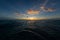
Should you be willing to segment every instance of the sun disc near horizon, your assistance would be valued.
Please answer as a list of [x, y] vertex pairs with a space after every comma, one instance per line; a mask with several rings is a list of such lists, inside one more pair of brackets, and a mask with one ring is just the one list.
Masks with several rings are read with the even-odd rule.
[[43, 20], [45, 18], [39, 18], [33, 17], [29, 17], [27, 18], [22, 18], [22, 20]]

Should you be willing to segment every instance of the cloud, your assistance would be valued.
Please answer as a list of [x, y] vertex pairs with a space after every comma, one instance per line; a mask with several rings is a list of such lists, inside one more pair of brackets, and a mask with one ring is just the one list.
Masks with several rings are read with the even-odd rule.
[[41, 6], [40, 8], [42, 11], [49, 12], [53, 12], [57, 9], [53, 8], [46, 8], [45, 6]]
[[26, 12], [29, 14], [39, 14], [40, 11], [36, 10], [31, 10], [31, 9]]
[[46, 6], [41, 6], [40, 9], [44, 11], [45, 10], [46, 10], [48, 9], [44, 7]]
[[56, 10], [53, 8], [48, 8], [48, 10], [46, 11], [50, 12], [54, 12]]
[[[46, 5], [47, 4], [49, 0], [45, 0], [45, 1], [40, 8], [40, 10], [44, 11], [45, 12], [53, 12], [57, 10], [54, 8], [49, 8], [51, 7], [47, 8]], [[57, 3], [52, 3], [50, 4], [54, 6], [56, 4]]]

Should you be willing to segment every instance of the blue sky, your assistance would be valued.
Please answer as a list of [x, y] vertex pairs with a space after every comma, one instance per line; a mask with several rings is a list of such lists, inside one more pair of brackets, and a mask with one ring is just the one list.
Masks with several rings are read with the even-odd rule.
[[17, 19], [15, 18], [19, 19], [23, 18], [27, 18], [27, 16], [30, 17], [42, 18], [46, 18], [50, 19], [55, 18], [60, 18], [60, 0], [0, 0], [0, 18], [10, 18]]

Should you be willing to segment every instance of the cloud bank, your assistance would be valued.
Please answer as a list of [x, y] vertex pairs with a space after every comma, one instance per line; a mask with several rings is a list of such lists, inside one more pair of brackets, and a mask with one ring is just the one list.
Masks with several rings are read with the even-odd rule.
[[39, 14], [40, 11], [36, 10], [33, 10], [31, 9], [26, 12], [29, 14]]

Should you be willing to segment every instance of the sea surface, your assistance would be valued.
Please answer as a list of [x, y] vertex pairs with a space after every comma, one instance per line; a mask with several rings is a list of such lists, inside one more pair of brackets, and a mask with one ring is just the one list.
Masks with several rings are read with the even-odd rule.
[[[41, 40], [39, 39], [44, 40], [60, 40], [60, 20], [0, 20], [0, 40]], [[35, 38], [35, 36], [36, 36], [36, 37]]]

